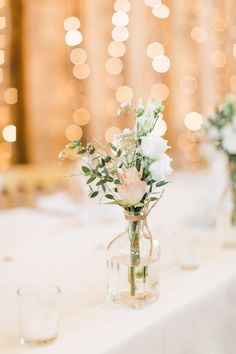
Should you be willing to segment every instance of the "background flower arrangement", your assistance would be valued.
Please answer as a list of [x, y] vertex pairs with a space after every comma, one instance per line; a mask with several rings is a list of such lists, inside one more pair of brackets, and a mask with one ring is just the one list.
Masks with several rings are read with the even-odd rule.
[[235, 97], [231, 96], [225, 99], [215, 110], [212, 116], [208, 117], [205, 122], [204, 127], [204, 133], [207, 138], [208, 139], [215, 144], [215, 146], [226, 154], [228, 161], [229, 171], [232, 193], [233, 207], [232, 211], [231, 218], [232, 225], [236, 226], [236, 104]]

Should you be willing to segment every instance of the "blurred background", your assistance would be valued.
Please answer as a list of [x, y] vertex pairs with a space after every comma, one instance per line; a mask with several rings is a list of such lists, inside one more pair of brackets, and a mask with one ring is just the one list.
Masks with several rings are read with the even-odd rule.
[[130, 118], [117, 118], [116, 114], [119, 104], [128, 100], [138, 101], [139, 96], [146, 100], [150, 97], [162, 101], [165, 106], [165, 118], [168, 128], [164, 123], [159, 127], [160, 135], [164, 135], [170, 141], [175, 167], [182, 169], [197, 169], [203, 167], [203, 159], [199, 141], [199, 133], [204, 117], [212, 112], [213, 107], [229, 92], [236, 92], [236, 0], [162, 0], [119, 0], [115, 1], [99, 0], [33, 0], [0, 0], [0, 150], [1, 190], [3, 196], [9, 194], [7, 183], [21, 196], [28, 187], [24, 184], [26, 180], [34, 180], [34, 187], [39, 193], [45, 185], [62, 188], [64, 175], [57, 159], [58, 153], [70, 141], [77, 139], [89, 140], [93, 137], [101, 137], [110, 142], [116, 132], [132, 124]]

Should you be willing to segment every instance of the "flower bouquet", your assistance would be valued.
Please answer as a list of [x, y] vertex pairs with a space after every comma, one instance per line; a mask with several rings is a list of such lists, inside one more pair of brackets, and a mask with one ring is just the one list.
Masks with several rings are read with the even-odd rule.
[[[74, 141], [66, 147], [73, 150], [81, 160], [81, 172], [87, 179], [90, 198], [100, 197], [100, 201], [120, 206], [124, 211], [125, 218], [128, 222], [128, 228], [121, 234], [115, 237], [108, 246], [108, 296], [114, 302], [133, 307], [140, 307], [155, 300], [158, 296], [159, 276], [158, 272], [159, 258], [159, 243], [153, 239], [147, 223], [148, 214], [161, 197], [166, 180], [166, 175], [170, 174], [172, 170], [170, 166], [171, 160], [166, 152], [169, 147], [167, 141], [155, 134], [156, 123], [162, 119], [163, 107], [159, 102], [149, 100], [145, 107], [140, 100], [137, 106], [126, 104], [120, 107], [118, 113], [121, 117], [127, 110], [133, 113], [135, 120], [133, 129], [126, 129], [115, 135], [113, 142], [109, 144], [103, 144], [98, 140], [84, 145], [79, 141]], [[64, 151], [60, 157], [65, 158]]]
[[222, 151], [226, 155], [228, 162], [228, 167], [230, 179], [230, 183], [232, 194], [232, 200], [233, 204], [231, 216], [231, 222], [232, 226], [236, 227], [236, 103], [234, 98], [231, 96], [227, 98], [215, 109], [214, 114], [206, 119], [203, 129], [205, 134], [210, 141], [214, 143], [216, 147]]

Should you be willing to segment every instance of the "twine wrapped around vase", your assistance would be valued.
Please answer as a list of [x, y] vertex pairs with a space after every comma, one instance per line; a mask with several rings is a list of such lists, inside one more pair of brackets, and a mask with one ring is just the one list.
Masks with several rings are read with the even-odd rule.
[[[160, 195], [160, 196], [150, 208], [149, 210], [148, 210], [151, 200], [148, 201], [145, 206], [143, 210], [139, 215], [135, 215], [127, 212], [125, 210], [124, 215], [126, 220], [130, 222], [138, 222], [142, 221], [143, 222], [142, 226], [142, 230], [143, 234], [146, 239], [150, 240], [151, 245], [150, 252], [150, 256], [152, 253], [153, 245], [152, 234], [150, 230], [147, 222], [147, 218], [150, 213], [157, 203], [161, 198], [163, 196], [164, 190], [163, 190]], [[111, 240], [107, 247], [109, 249], [114, 242], [128, 232], [128, 228], [127, 227], [124, 231]]]

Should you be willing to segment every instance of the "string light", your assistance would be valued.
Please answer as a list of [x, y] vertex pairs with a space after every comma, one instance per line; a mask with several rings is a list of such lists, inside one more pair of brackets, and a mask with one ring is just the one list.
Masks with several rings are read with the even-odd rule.
[[125, 12], [125, 13], [130, 11], [131, 6], [129, 1], [127, 0], [117, 0], [114, 5], [114, 8], [117, 12], [121, 11], [119, 12]]
[[170, 12], [168, 7], [166, 5], [162, 4], [155, 6], [152, 10], [152, 14], [156, 17], [161, 18], [159, 19], [164, 19], [168, 18]]
[[113, 127], [109, 127], [106, 131], [105, 134], [105, 138], [107, 142], [111, 143], [114, 139], [115, 135], [121, 131], [118, 127], [112, 126]]
[[199, 43], [204, 43], [206, 42], [208, 38], [208, 34], [206, 30], [204, 28], [200, 27], [194, 27], [191, 32], [191, 38], [195, 41]]
[[109, 45], [108, 48], [108, 53], [113, 57], [121, 57], [125, 54], [126, 50], [125, 46], [123, 42], [112, 41]]
[[83, 108], [80, 108], [76, 110], [75, 111], [73, 114], [73, 119], [75, 123], [81, 126], [87, 125], [90, 120], [90, 115], [88, 110]]
[[[66, 138], [70, 141], [82, 139], [83, 132], [81, 127], [89, 123], [90, 119], [90, 115], [88, 110], [89, 102], [87, 96], [81, 94], [83, 90], [82, 84], [78, 87], [76, 80], [72, 80], [68, 88], [69, 94], [73, 96], [72, 99], [72, 106], [74, 110], [73, 115], [73, 120], [75, 124], [71, 124], [66, 128], [65, 133]], [[74, 65], [72, 71], [75, 78], [79, 80], [83, 80], [87, 79], [90, 73], [90, 68], [86, 61], [87, 61], [87, 54], [84, 48], [77, 47], [72, 50], [70, 54], [70, 60]], [[80, 28], [81, 24], [79, 18], [72, 16], [65, 19], [64, 23], [64, 27], [67, 32], [65, 35], [65, 40], [68, 46], [77, 46], [82, 42], [83, 38], [81, 32], [77, 30]], [[76, 90], [80, 95], [75, 97], [74, 95], [75, 88], [76, 85]]]
[[82, 39], [82, 34], [77, 30], [70, 30], [66, 33], [65, 38], [65, 40], [67, 44], [67, 45], [71, 46], [75, 46], [80, 44], [81, 43], [83, 38]]
[[75, 124], [73, 124], [69, 125], [66, 129], [65, 134], [66, 138], [70, 141], [79, 140], [81, 139], [83, 133], [81, 127]]
[[117, 26], [113, 28], [112, 33], [112, 39], [115, 41], [119, 42], [123, 42], [127, 40], [129, 36], [129, 32], [127, 28], [125, 27], [119, 27]]
[[80, 26], [80, 20], [76, 17], [67, 17], [69, 18], [65, 19], [64, 24], [64, 29], [67, 31], [73, 30], [77, 30]]
[[105, 67], [106, 67], [107, 72], [113, 75], [117, 75], [117, 74], [121, 73], [122, 69], [123, 69], [123, 65], [122, 61], [118, 58], [109, 58], [106, 63]]
[[226, 56], [223, 52], [219, 51], [213, 51], [210, 55], [210, 60], [213, 65], [218, 68], [221, 68], [225, 66], [226, 62]]
[[190, 112], [185, 116], [184, 123], [185, 121], [185, 126], [190, 130], [195, 131], [199, 130], [201, 127], [203, 122], [203, 118], [201, 114], [197, 112]]
[[116, 96], [117, 100], [121, 103], [130, 102], [133, 98], [133, 90], [128, 86], [124, 86], [126, 85], [119, 87], [116, 91]]
[[86, 62], [87, 58], [87, 54], [85, 50], [81, 48], [76, 48], [72, 50], [70, 55], [70, 59], [73, 64], [81, 64], [85, 62]]
[[129, 21], [129, 17], [127, 13], [121, 12], [115, 12], [112, 17], [112, 21], [113, 25], [121, 27], [128, 25]]
[[0, 16], [0, 30], [4, 29], [6, 26], [6, 18], [2, 16], [1, 18]]
[[157, 56], [164, 54], [164, 48], [162, 44], [158, 42], [153, 42], [149, 44], [146, 51], [148, 57], [152, 59], [153, 59]]
[[11, 143], [16, 141], [16, 126], [11, 124], [12, 125], [9, 125], [5, 126], [2, 132], [2, 137], [3, 135], [4, 140]]
[[151, 90], [151, 95], [153, 98], [154, 99], [159, 101], [163, 101], [168, 98], [169, 94], [169, 90], [167, 86], [166, 85], [162, 83], [158, 83], [153, 86]]
[[156, 6], [161, 4], [161, 0], [146, 0], [144, 1], [147, 6], [152, 7]]
[[164, 55], [159, 55], [153, 59], [152, 65], [155, 71], [162, 73], [164, 73], [168, 71], [170, 67], [170, 61], [168, 57]]

